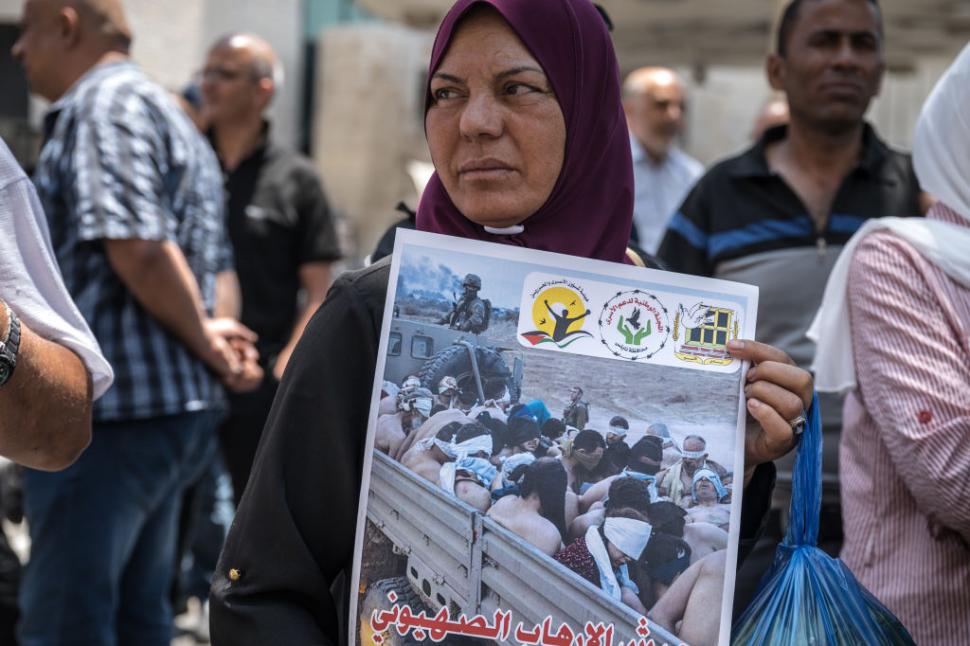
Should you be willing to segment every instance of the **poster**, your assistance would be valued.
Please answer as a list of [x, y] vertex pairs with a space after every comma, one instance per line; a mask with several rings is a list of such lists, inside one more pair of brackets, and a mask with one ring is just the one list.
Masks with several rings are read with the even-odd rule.
[[758, 290], [750, 286], [411, 231], [399, 231], [393, 255], [369, 426], [356, 545], [350, 636], [351, 644], [530, 644], [590, 646], [728, 643], [740, 520], [744, 425], [742, 386], [746, 367], [725, 352], [731, 338], [754, 338]]

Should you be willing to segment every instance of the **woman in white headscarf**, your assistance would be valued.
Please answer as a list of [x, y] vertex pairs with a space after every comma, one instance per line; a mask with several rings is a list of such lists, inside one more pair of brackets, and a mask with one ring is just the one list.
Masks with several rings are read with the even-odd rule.
[[848, 245], [830, 279], [822, 306], [809, 334], [818, 344], [815, 368], [817, 390], [847, 391], [840, 460], [845, 539], [842, 558], [862, 583], [899, 617], [918, 644], [970, 644], [970, 347], [970, 45], [939, 82], [923, 108], [914, 142], [914, 166], [923, 189], [938, 200], [925, 219], [885, 219], [866, 225]]

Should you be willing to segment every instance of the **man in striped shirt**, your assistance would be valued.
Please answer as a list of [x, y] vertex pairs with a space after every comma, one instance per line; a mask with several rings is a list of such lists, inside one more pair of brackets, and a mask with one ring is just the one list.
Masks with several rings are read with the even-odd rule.
[[148, 80], [128, 59], [131, 36], [119, 0], [26, 0], [21, 35], [12, 52], [24, 66], [32, 91], [53, 102], [44, 124], [45, 143], [37, 164], [36, 186], [50, 223], [52, 244], [67, 287], [116, 373], [115, 385], [95, 404], [92, 445], [72, 467], [58, 474], [29, 471], [25, 478], [26, 512], [31, 531], [32, 553], [22, 586], [20, 638], [23, 644], [168, 644], [171, 637], [171, 612], [166, 598], [173, 574], [176, 523], [182, 490], [194, 479], [215, 447], [214, 432], [223, 405], [220, 378], [231, 386], [245, 386], [246, 364], [231, 344], [253, 340], [249, 331], [232, 321], [211, 319], [217, 270], [229, 266], [219, 166], [204, 140], [163, 89]]

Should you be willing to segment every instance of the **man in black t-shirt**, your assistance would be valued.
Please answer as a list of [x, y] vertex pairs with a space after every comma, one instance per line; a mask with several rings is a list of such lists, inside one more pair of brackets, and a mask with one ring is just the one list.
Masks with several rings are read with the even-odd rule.
[[259, 335], [258, 349], [265, 362], [266, 378], [257, 393], [232, 398], [230, 416], [222, 428], [221, 439], [237, 502], [242, 494], [259, 439], [281, 375], [308, 320], [323, 301], [331, 284], [331, 266], [340, 256], [332, 215], [316, 171], [308, 159], [272, 143], [264, 113], [282, 82], [282, 67], [270, 46], [261, 38], [246, 34], [232, 34], [217, 41], [208, 53], [202, 79], [203, 113], [211, 127], [208, 135], [223, 168], [226, 188], [228, 231], [234, 249], [242, 299], [240, 319]]

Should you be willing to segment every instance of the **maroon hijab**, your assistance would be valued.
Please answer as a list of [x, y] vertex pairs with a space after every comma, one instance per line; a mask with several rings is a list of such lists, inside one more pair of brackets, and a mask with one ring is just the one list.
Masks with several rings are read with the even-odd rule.
[[[473, 5], [486, 4], [498, 10], [546, 72], [566, 122], [566, 146], [563, 166], [556, 184], [546, 203], [523, 223], [525, 230], [517, 235], [494, 235], [464, 217], [452, 202], [436, 172], [424, 191], [417, 213], [417, 228], [421, 230], [623, 263], [632, 225], [633, 199], [633, 175], [629, 137], [620, 97], [620, 84], [616, 56], [606, 24], [590, 0], [459, 0], [446, 15], [437, 34], [429, 70], [429, 79], [437, 69], [461, 19]], [[426, 111], [431, 101], [430, 84], [426, 98]]]

